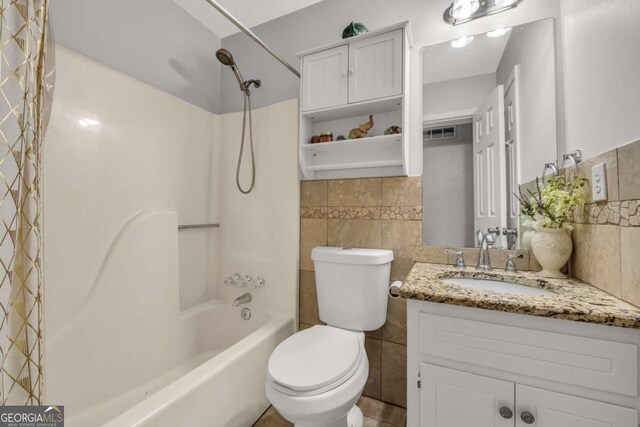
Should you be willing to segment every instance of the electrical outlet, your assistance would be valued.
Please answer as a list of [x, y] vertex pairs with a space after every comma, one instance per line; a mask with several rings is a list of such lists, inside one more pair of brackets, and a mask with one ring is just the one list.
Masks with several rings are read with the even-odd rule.
[[597, 202], [601, 201], [605, 201], [608, 199], [607, 186], [606, 163], [602, 163], [592, 167], [591, 174], [592, 201]]

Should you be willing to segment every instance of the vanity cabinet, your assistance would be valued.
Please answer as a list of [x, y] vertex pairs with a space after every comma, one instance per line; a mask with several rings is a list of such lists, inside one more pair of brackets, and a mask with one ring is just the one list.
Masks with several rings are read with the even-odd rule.
[[[302, 71], [301, 84], [299, 157], [301, 169], [305, 179], [324, 179], [419, 175], [422, 166], [412, 158], [412, 153], [421, 152], [422, 143], [418, 140], [411, 141], [407, 136], [410, 128], [409, 99], [409, 51], [412, 41], [409, 22], [405, 22], [346, 39], [336, 43], [299, 53]], [[366, 137], [349, 139], [350, 131], [368, 122], [371, 115], [374, 127], [368, 127]], [[332, 132], [333, 142], [311, 143], [311, 138], [325, 132]], [[386, 130], [393, 126], [397, 133], [385, 134]]]
[[525, 427], [529, 425], [540, 427], [638, 427], [638, 412], [640, 408], [639, 375], [639, 360], [640, 332], [635, 329], [599, 325], [414, 300], [408, 301], [408, 427]]
[[535, 425], [539, 427], [637, 427], [638, 417], [636, 410], [569, 395], [526, 386], [460, 371], [422, 363], [420, 373], [422, 379], [420, 402], [420, 427], [525, 427], [529, 425]]

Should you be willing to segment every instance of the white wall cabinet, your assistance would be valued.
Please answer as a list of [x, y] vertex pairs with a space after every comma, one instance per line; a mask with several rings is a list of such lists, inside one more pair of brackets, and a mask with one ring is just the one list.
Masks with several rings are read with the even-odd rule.
[[402, 74], [403, 66], [402, 30], [396, 30], [354, 42], [349, 47], [349, 103], [358, 102], [402, 94], [402, 84], [403, 78]]
[[349, 50], [348, 44], [304, 56], [302, 60], [302, 68], [303, 72], [302, 89], [303, 111], [307, 111], [343, 105], [348, 102], [348, 72]]
[[[299, 53], [302, 69], [300, 115], [300, 166], [305, 179], [353, 178], [379, 176], [419, 175], [422, 171], [410, 170], [411, 146], [405, 135], [409, 134], [409, 78], [408, 51], [412, 44], [409, 22], [405, 22], [344, 40], [334, 44]], [[373, 115], [374, 126], [365, 138], [348, 140], [349, 131], [368, 121], [369, 115]], [[311, 136], [333, 131], [334, 142], [310, 144]], [[402, 130], [400, 134], [385, 135], [384, 131], [391, 126], [399, 126]], [[343, 135], [345, 139], [337, 141], [338, 135]]]
[[552, 319], [410, 300], [408, 304], [408, 426], [415, 427], [627, 427], [638, 427], [638, 413], [640, 409], [639, 372], [639, 358], [640, 334], [637, 330]]

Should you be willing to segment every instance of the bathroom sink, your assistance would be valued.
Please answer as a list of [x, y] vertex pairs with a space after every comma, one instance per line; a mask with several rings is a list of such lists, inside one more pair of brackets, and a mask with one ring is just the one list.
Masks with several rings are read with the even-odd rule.
[[506, 281], [501, 281], [486, 279], [462, 278], [448, 278], [443, 280], [445, 283], [467, 288], [494, 292], [498, 293], [528, 296], [550, 296], [555, 294], [550, 291], [534, 287]]

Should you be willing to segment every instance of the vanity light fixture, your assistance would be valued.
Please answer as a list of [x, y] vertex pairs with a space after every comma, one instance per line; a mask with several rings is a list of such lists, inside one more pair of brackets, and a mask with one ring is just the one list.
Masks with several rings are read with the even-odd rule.
[[511, 27], [507, 28], [497, 29], [486, 33], [487, 37], [492, 38], [497, 38], [501, 37], [506, 34], [511, 30]]
[[462, 48], [468, 45], [474, 40], [474, 36], [463, 36], [458, 39], [454, 40], [451, 41], [451, 46], [454, 48]]
[[468, 22], [475, 19], [489, 15], [499, 13], [515, 7], [524, 0], [456, 0], [444, 11], [443, 20], [450, 25], [456, 25]]

